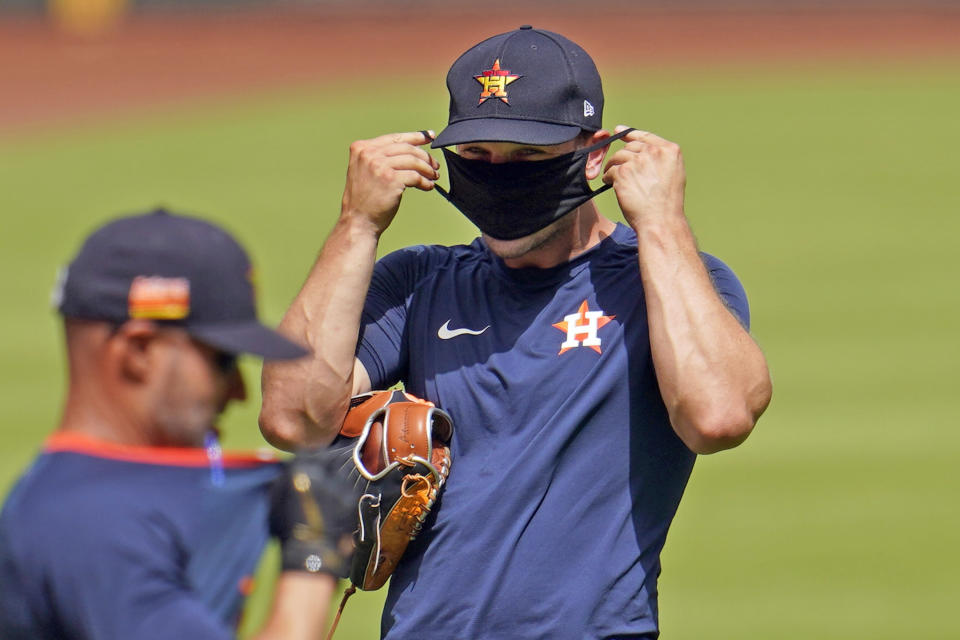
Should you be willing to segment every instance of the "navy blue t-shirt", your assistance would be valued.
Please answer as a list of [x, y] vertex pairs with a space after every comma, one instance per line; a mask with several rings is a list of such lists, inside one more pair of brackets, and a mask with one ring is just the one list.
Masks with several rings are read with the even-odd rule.
[[[653, 369], [635, 233], [620, 224], [609, 238], [570, 262], [550, 269], [510, 269], [478, 240], [466, 247], [418, 246], [394, 252], [377, 263], [366, 303], [357, 354], [376, 389], [402, 382], [409, 392], [434, 402], [454, 417], [453, 465], [446, 487], [423, 533], [410, 546], [391, 582], [382, 624], [386, 638], [565, 639], [655, 637], [658, 630], [657, 589], [661, 551], [696, 457], [672, 430]], [[702, 257], [722, 298], [744, 325], [749, 320], [745, 293], [730, 268], [705, 253]]]
[[268, 491], [279, 465], [249, 456], [224, 456], [222, 473], [212, 468], [203, 449], [159, 449], [110, 445], [67, 434], [56, 434], [13, 489], [0, 514], [0, 636], [5, 640], [37, 639], [106, 640], [233, 639], [246, 592], [267, 538]]

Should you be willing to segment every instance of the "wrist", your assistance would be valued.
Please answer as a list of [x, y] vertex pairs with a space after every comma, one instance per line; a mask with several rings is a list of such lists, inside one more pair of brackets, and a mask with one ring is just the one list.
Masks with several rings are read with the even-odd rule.
[[644, 228], [661, 226], [666, 228], [687, 226], [687, 220], [682, 203], [678, 205], [665, 204], [659, 206], [645, 205], [642, 211], [633, 211], [623, 210], [623, 216], [627, 222], [636, 232]]
[[336, 224], [338, 229], [352, 238], [373, 238], [376, 242], [388, 226], [382, 224], [372, 217], [361, 211], [345, 205], [341, 210], [340, 216]]
[[691, 247], [696, 252], [696, 242], [686, 217], [681, 213], [668, 216], [651, 216], [630, 221], [631, 226], [636, 233], [639, 251], [642, 258], [657, 253], [675, 254]]
[[327, 616], [327, 604], [335, 594], [337, 582], [327, 574], [309, 574], [302, 572], [283, 572], [278, 578], [274, 592], [273, 606], [269, 619], [260, 633], [255, 636], [256, 640], [305, 640], [323, 637]]

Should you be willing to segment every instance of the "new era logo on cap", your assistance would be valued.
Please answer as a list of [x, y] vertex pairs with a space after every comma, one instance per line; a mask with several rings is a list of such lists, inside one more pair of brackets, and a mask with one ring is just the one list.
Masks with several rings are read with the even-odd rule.
[[470, 49], [454, 62], [447, 76], [450, 105], [448, 125], [432, 143], [433, 148], [479, 141], [499, 141], [541, 145], [559, 144], [575, 137], [582, 131], [595, 131], [601, 129], [603, 97], [600, 77], [590, 56], [578, 45], [558, 34], [525, 26], [514, 31], [491, 37]]

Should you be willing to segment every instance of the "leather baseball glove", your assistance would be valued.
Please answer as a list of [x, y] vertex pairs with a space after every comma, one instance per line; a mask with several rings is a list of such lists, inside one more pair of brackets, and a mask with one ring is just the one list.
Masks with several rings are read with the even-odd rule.
[[378, 590], [391, 575], [411, 540], [417, 536], [448, 475], [451, 463], [450, 448], [453, 424], [449, 415], [431, 403], [400, 391], [373, 391], [353, 398], [340, 433], [331, 446], [340, 461], [340, 472], [352, 478], [359, 497], [356, 506], [359, 516], [358, 529], [355, 535], [356, 547], [349, 576], [355, 587], [365, 590]]

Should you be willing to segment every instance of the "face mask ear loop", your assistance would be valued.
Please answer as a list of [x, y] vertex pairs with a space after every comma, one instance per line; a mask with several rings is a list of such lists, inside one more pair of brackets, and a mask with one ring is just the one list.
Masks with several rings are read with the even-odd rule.
[[[582, 153], [587, 154], [602, 148], [624, 137], [631, 132], [635, 130], [634, 128], [630, 128], [615, 134], [595, 144], [580, 150]], [[592, 191], [592, 197], [604, 192], [613, 187], [612, 184], [605, 184]]]
[[[434, 188], [444, 199], [453, 204], [453, 201], [451, 200], [449, 192], [440, 185], [438, 183], [434, 183]], [[450, 153], [446, 148], [442, 149], [445, 156]], [[452, 182], [451, 187], [452, 189]]]
[[628, 128], [628, 129], [612, 135], [610, 137], [583, 149], [579, 150], [583, 153], [589, 154], [610, 144], [624, 137], [631, 132], [636, 130], [633, 128]]

